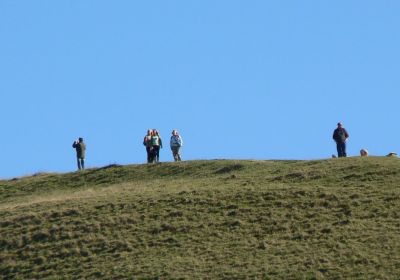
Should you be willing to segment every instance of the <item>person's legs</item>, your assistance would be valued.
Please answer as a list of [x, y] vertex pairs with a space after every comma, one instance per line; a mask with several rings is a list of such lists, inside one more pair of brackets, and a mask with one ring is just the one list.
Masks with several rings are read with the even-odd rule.
[[154, 163], [158, 162], [157, 161], [158, 155], [157, 147], [158, 148], [157, 146], [153, 146], [151, 152], [151, 161], [149, 162]]
[[154, 161], [155, 156], [154, 152], [154, 148], [152, 147], [150, 148], [149, 157], [149, 163], [153, 163]]
[[77, 158], [77, 162], [78, 170], [81, 170], [82, 169], [81, 165], [80, 158]]
[[175, 147], [171, 147], [172, 155], [172, 156], [174, 159], [175, 162], [176, 160], [176, 148]]
[[342, 157], [347, 157], [346, 148], [346, 143], [345, 142], [341, 144], [342, 148], [341, 146], [342, 153]]
[[181, 161], [180, 151], [180, 147], [176, 147], [176, 157], [177, 161]]
[[160, 146], [153, 146], [154, 156], [154, 160], [156, 163], [159, 162], [159, 156]]
[[347, 156], [346, 151], [346, 143], [342, 143], [338, 142], [337, 145], [338, 157], [345, 157]]
[[178, 147], [171, 147], [172, 152], [174, 160], [174, 161], [178, 161]]
[[342, 157], [342, 152], [341, 143], [337, 142], [336, 145], [337, 143], [337, 149], [338, 157]]
[[152, 159], [151, 147], [150, 149], [150, 147], [146, 147], [147, 157], [147, 163], [151, 163]]
[[85, 169], [85, 159], [83, 158], [81, 158], [81, 168], [84, 169]]
[[336, 143], [337, 147], [337, 151], [338, 157], [341, 157], [341, 152], [340, 143], [338, 142]]

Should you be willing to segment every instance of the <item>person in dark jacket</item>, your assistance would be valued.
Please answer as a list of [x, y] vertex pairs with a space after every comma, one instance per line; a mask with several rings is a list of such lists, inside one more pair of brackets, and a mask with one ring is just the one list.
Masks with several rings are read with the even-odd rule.
[[77, 161], [78, 169], [80, 170], [84, 169], [85, 157], [86, 146], [83, 140], [84, 139], [80, 137], [78, 140], [73, 143], [72, 147], [76, 149]]
[[143, 144], [146, 148], [147, 156], [147, 163], [152, 163], [153, 161], [152, 143], [151, 142], [152, 134], [152, 130], [149, 129], [147, 132], [147, 135], [144, 137]]
[[349, 137], [349, 135], [345, 128], [344, 129], [342, 123], [338, 122], [337, 127], [334, 131], [333, 136], [333, 138], [336, 143], [337, 147], [338, 157], [345, 157], [347, 156], [346, 149], [346, 142]]

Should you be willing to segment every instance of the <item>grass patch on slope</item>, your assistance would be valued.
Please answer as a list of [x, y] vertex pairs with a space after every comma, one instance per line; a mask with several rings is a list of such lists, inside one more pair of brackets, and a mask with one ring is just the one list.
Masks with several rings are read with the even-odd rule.
[[4, 279], [40, 279], [60, 277], [86, 279], [194, 279], [324, 279], [395, 279], [400, 273], [400, 192], [399, 159], [370, 157], [309, 161], [196, 161], [153, 165], [113, 166], [66, 174], [47, 174], [7, 181], [0, 181], [0, 273]]

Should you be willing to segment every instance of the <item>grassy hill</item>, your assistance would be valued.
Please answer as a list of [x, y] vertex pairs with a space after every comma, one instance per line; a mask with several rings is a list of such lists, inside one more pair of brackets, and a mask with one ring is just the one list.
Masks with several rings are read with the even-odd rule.
[[46, 174], [0, 182], [0, 278], [9, 279], [255, 279], [399, 279], [400, 269], [400, 159], [379, 157], [334, 159], [317, 161], [195, 161], [152, 165], [112, 166], [66, 174]]

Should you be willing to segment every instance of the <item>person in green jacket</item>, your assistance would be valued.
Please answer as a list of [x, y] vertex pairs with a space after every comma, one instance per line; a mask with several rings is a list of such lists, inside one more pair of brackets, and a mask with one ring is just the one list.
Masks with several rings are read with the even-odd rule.
[[78, 170], [82, 170], [84, 169], [85, 161], [85, 156], [86, 146], [82, 138], [81, 137], [73, 143], [72, 147], [76, 149], [77, 160]]
[[155, 129], [153, 129], [153, 132], [151, 138], [151, 143], [153, 155], [153, 162], [159, 163], [159, 152], [162, 147], [162, 140], [160, 136], [158, 131]]

